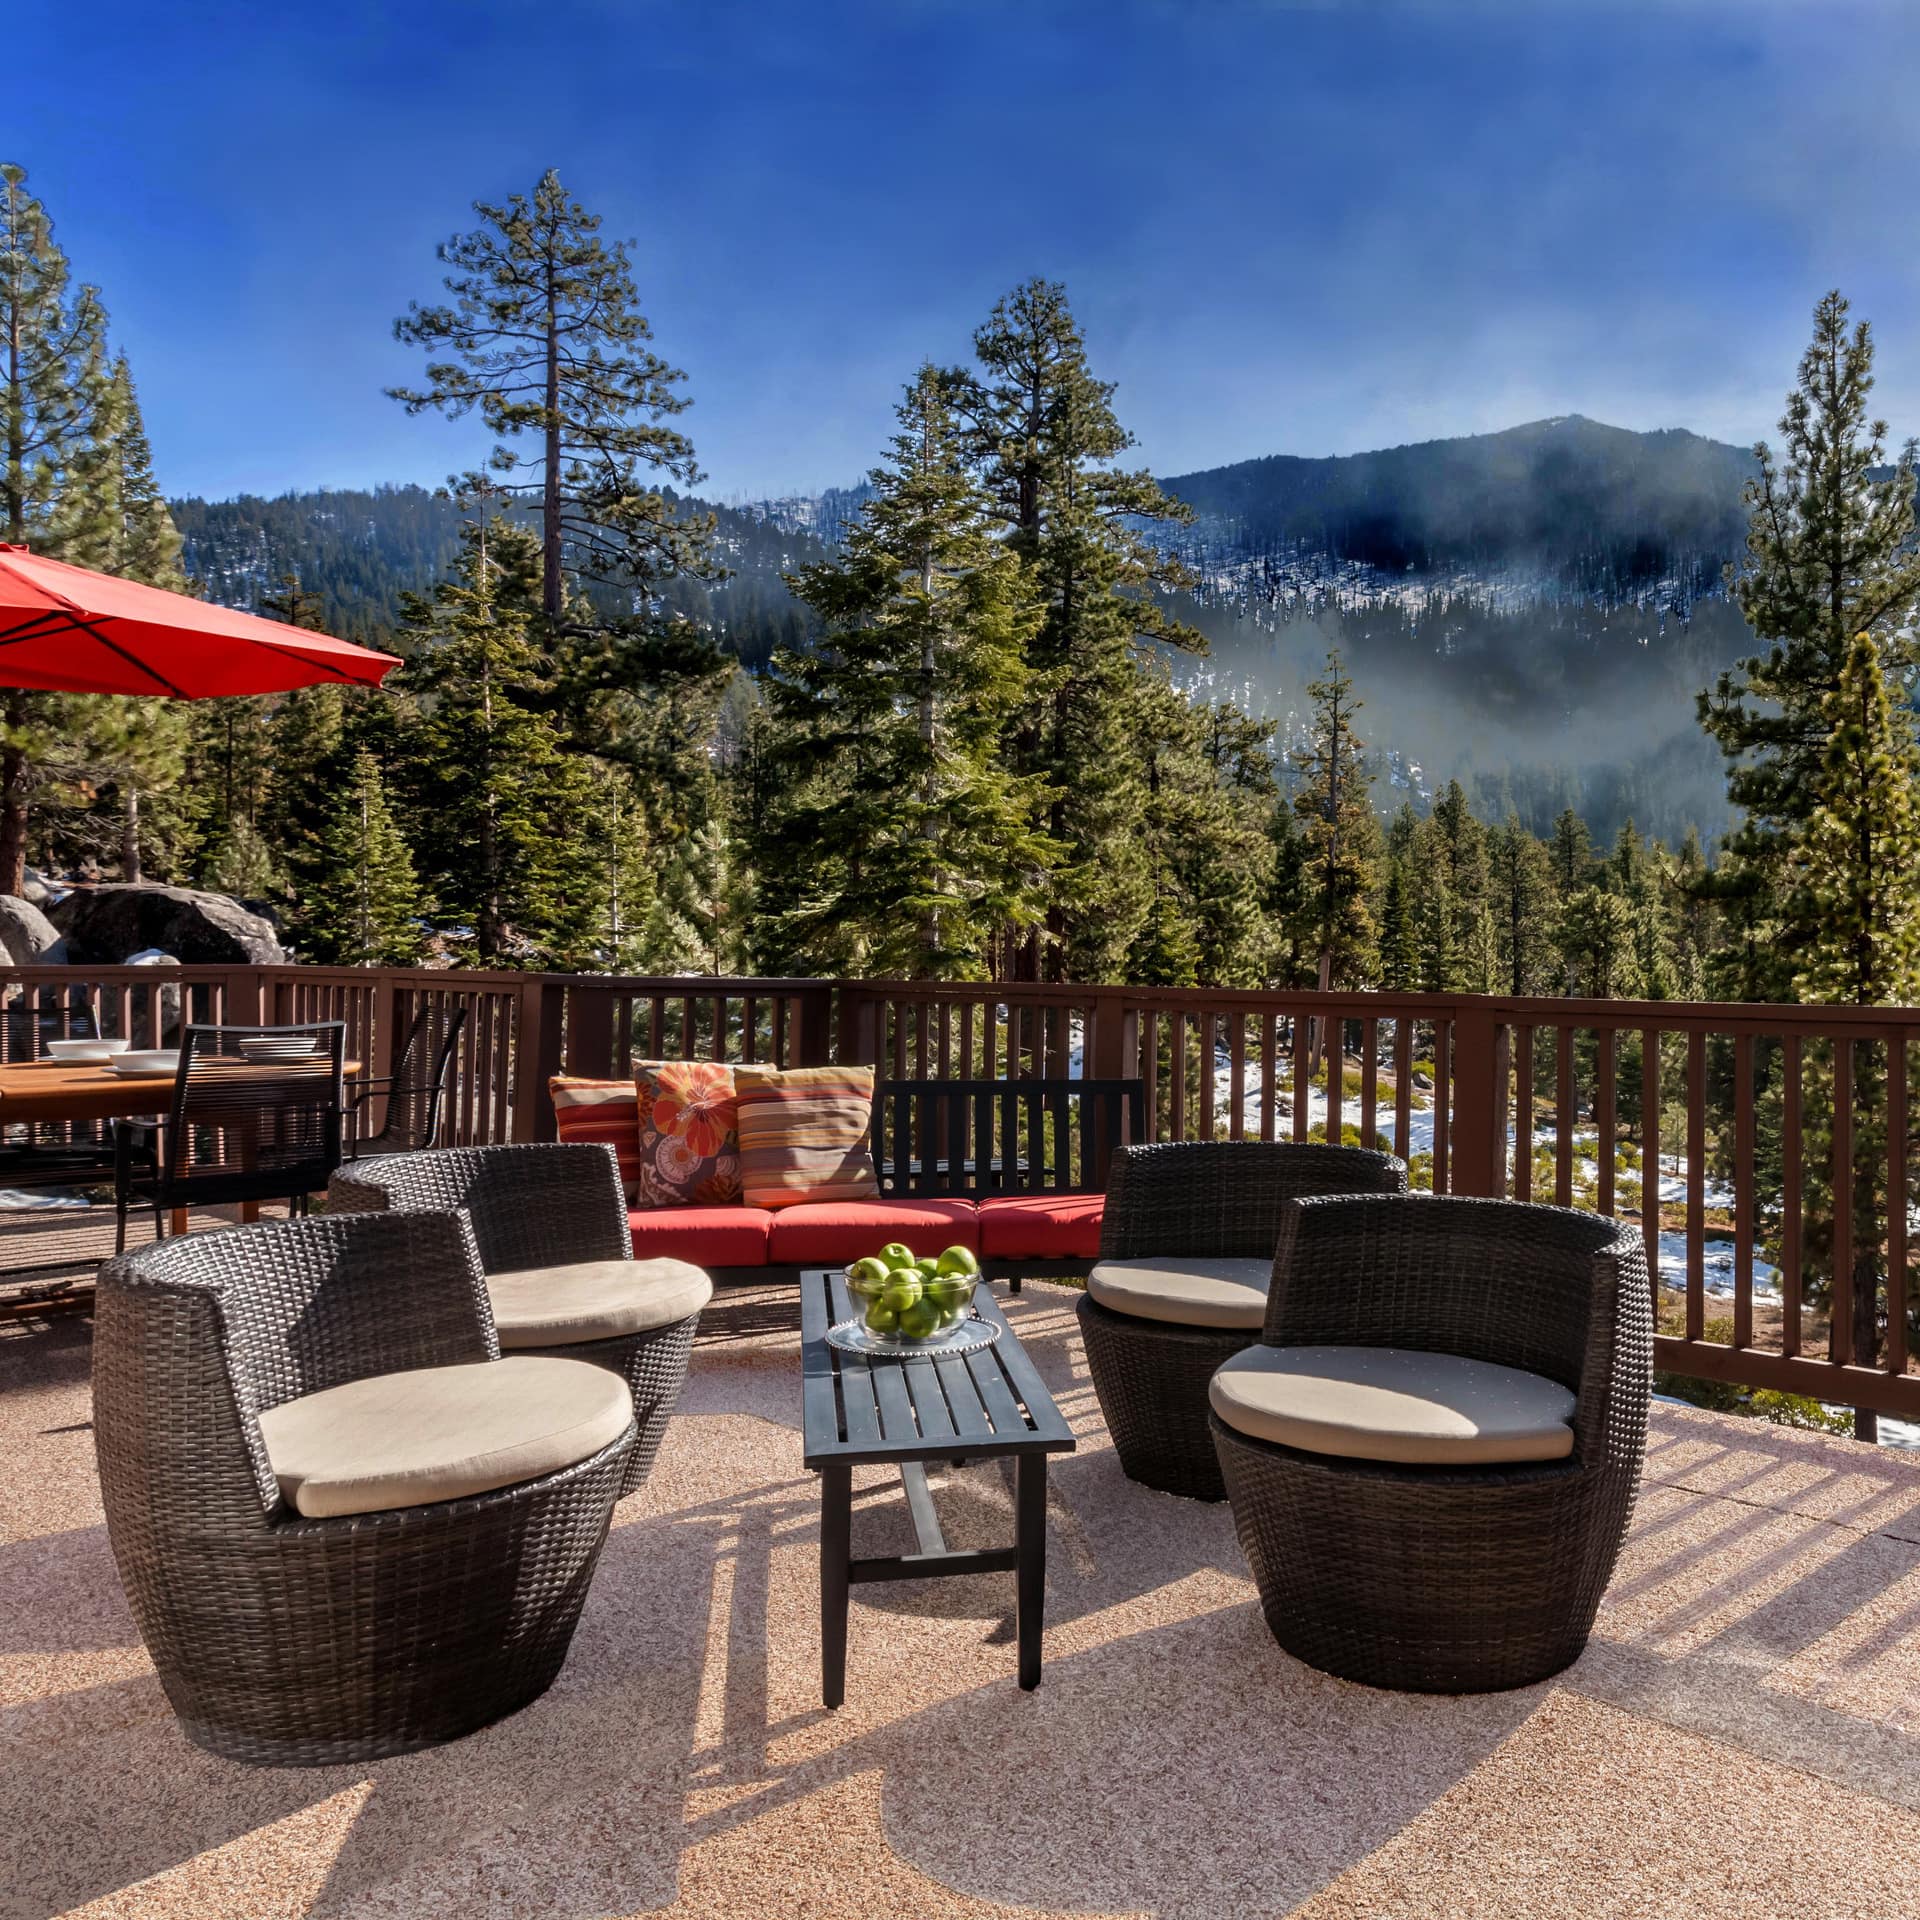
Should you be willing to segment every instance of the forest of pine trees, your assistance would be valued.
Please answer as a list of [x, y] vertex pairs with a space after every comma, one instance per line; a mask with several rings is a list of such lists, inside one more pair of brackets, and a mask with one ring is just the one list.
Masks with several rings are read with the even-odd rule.
[[[1645, 837], [1630, 820], [1599, 843], [1571, 807], [1548, 830], [1453, 780], [1428, 793], [1367, 739], [1369, 690], [1337, 643], [1284, 725], [1190, 693], [1175, 669], [1207, 644], [1169, 610], [1191, 581], [1172, 551], [1190, 511], [1125, 459], [1132, 442], [1060, 284], [1031, 279], [983, 317], [965, 365], [924, 364], [904, 385], [894, 434], [831, 545], [792, 535], [785, 638], [745, 664], [713, 610], [739, 526], [685, 504], [698, 473], [681, 373], [653, 350], [628, 251], [550, 174], [442, 246], [446, 302], [414, 305], [395, 331], [426, 354], [423, 383], [394, 391], [407, 410], [479, 416], [495, 451], [420, 520], [441, 571], [383, 633], [406, 661], [382, 692], [329, 690], [183, 706], [12, 693], [0, 713], [0, 887], [19, 887], [22, 866], [207, 885], [267, 904], [309, 959], [686, 972], [860, 974], [1649, 998], [1913, 999], [1920, 989], [1913, 714], [1914, 468], [1869, 415], [1873, 342], [1837, 293], [1821, 303], [1777, 451], [1757, 449], [1747, 556], [1732, 586], [1758, 649], [1699, 696], [1699, 720], [1724, 756], [1740, 829], [1721, 847]], [[0, 374], [0, 511], [7, 539], [145, 581], [188, 587], [125, 358], [113, 351], [98, 290], [77, 284], [21, 168], [0, 167], [0, 317], [17, 348]], [[291, 574], [254, 597], [268, 615], [319, 629], [341, 610]], [[221, 578], [252, 563], [192, 522]]]

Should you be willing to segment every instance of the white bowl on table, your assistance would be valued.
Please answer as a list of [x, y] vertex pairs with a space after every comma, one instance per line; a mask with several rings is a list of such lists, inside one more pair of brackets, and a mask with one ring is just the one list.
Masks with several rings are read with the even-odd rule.
[[78, 1063], [101, 1063], [129, 1051], [130, 1042], [125, 1039], [96, 1038], [86, 1039], [77, 1038], [48, 1040], [45, 1044], [46, 1055], [53, 1060]]
[[177, 1071], [181, 1056], [179, 1049], [124, 1050], [113, 1057], [110, 1064], [113, 1071], [125, 1077], [143, 1077], [148, 1078], [174, 1075]]

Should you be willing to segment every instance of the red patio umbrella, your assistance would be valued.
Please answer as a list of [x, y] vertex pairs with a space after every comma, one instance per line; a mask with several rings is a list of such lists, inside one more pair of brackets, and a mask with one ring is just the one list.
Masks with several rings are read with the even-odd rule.
[[398, 663], [397, 657], [239, 611], [31, 554], [24, 546], [0, 544], [0, 686], [67, 692], [195, 698], [255, 694], [329, 683], [376, 685]]

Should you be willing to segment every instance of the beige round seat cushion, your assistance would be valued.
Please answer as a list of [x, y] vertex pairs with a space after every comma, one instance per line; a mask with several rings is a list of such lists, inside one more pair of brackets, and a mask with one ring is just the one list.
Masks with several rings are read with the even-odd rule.
[[1221, 1365], [1210, 1382], [1210, 1405], [1224, 1424], [1251, 1437], [1324, 1455], [1421, 1465], [1482, 1465], [1562, 1459], [1572, 1452], [1575, 1395], [1562, 1384], [1533, 1373], [1458, 1356], [1388, 1348], [1255, 1346]]
[[1122, 1315], [1180, 1325], [1259, 1332], [1264, 1322], [1272, 1266], [1269, 1259], [1164, 1255], [1126, 1260], [1102, 1259], [1091, 1269], [1086, 1292], [1099, 1305]]
[[712, 1297], [712, 1282], [704, 1270], [680, 1259], [656, 1258], [585, 1262], [489, 1275], [487, 1284], [500, 1344], [503, 1350], [549, 1347], [610, 1339], [667, 1326], [699, 1312]]
[[258, 1416], [268, 1458], [284, 1497], [303, 1515], [316, 1518], [389, 1510], [457, 1499], [542, 1477], [585, 1459], [617, 1440], [634, 1418], [630, 1391], [620, 1375], [590, 1362], [524, 1355], [495, 1361], [406, 1371], [363, 1378], [284, 1403]]

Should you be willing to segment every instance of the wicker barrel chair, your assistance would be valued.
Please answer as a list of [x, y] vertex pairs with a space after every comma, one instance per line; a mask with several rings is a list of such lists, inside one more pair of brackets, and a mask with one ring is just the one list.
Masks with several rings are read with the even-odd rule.
[[601, 1144], [538, 1143], [443, 1149], [351, 1163], [334, 1174], [329, 1186], [330, 1212], [463, 1210], [471, 1220], [485, 1272], [495, 1325], [504, 1351], [586, 1360], [620, 1373], [631, 1390], [640, 1433], [620, 1490], [623, 1497], [646, 1483], [686, 1376], [699, 1315], [713, 1292], [706, 1272], [682, 1260], [633, 1258], [625, 1200], [613, 1149]]
[[600, 1370], [565, 1362], [500, 1359], [472, 1233], [457, 1215], [301, 1220], [177, 1238], [118, 1258], [102, 1268], [95, 1302], [94, 1423], [109, 1542], [168, 1700], [193, 1742], [234, 1760], [279, 1766], [360, 1762], [418, 1750], [466, 1734], [528, 1703], [547, 1688], [564, 1662], [636, 1435], [628, 1396]]
[[1648, 1275], [1638, 1230], [1595, 1215], [1507, 1201], [1419, 1197], [1307, 1199], [1289, 1205], [1282, 1225], [1263, 1340], [1225, 1365], [1212, 1383], [1212, 1427], [1239, 1534], [1276, 1641], [1311, 1666], [1374, 1686], [1449, 1693], [1517, 1688], [1559, 1672], [1583, 1649], [1630, 1517], [1645, 1447], [1652, 1342]]
[[1226, 1493], [1208, 1424], [1208, 1383], [1218, 1366], [1260, 1338], [1273, 1253], [1284, 1204], [1295, 1196], [1326, 1193], [1397, 1193], [1406, 1191], [1406, 1166], [1391, 1155], [1357, 1148], [1260, 1142], [1201, 1142], [1122, 1147], [1113, 1156], [1108, 1176], [1100, 1255], [1077, 1309], [1089, 1371], [1123, 1470], [1137, 1483], [1186, 1497], [1219, 1501]]

